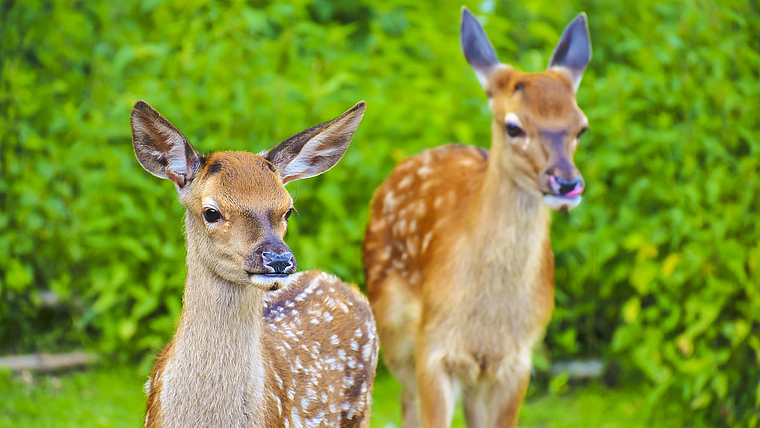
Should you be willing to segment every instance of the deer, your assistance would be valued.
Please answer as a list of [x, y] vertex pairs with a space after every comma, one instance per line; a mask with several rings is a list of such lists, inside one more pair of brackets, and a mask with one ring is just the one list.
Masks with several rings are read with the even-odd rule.
[[401, 403], [404, 427], [449, 427], [459, 393], [468, 427], [514, 427], [530, 379], [532, 350], [543, 334], [553, 312], [554, 263], [550, 237], [551, 210], [570, 211], [580, 203], [585, 184], [572, 159], [579, 141], [589, 122], [576, 103], [576, 92], [592, 53], [586, 15], [582, 13], [566, 27], [545, 71], [527, 74], [499, 61], [482, 27], [470, 11], [462, 7], [461, 42], [465, 56], [486, 93], [492, 114], [490, 150], [462, 145], [447, 145], [427, 150], [401, 161], [376, 191], [372, 199], [362, 252], [368, 296], [377, 324], [385, 363], [402, 386]]
[[343, 156], [366, 110], [363, 100], [337, 118], [308, 129], [259, 154], [235, 151], [200, 154], [176, 127], [144, 101], [136, 102], [131, 114], [133, 145], [138, 162], [151, 174], [173, 182], [180, 202], [186, 207], [185, 226], [187, 273], [180, 316], [173, 338], [159, 354], [146, 384], [147, 400], [145, 427], [298, 427], [321, 426], [367, 427], [379, 347], [374, 319], [367, 301], [355, 286], [343, 283], [336, 277], [317, 270], [297, 272], [295, 256], [283, 240], [294, 205], [284, 184], [320, 174], [332, 168]]

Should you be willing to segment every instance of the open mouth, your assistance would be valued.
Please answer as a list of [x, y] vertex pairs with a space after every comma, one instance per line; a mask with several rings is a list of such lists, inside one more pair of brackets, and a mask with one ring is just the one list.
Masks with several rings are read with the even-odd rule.
[[580, 194], [572, 196], [568, 196], [545, 194], [543, 198], [545, 203], [549, 206], [550, 209], [563, 212], [571, 210], [580, 204], [582, 197]]
[[253, 285], [266, 289], [270, 291], [275, 291], [288, 285], [291, 280], [291, 274], [281, 273], [257, 273], [248, 275]]

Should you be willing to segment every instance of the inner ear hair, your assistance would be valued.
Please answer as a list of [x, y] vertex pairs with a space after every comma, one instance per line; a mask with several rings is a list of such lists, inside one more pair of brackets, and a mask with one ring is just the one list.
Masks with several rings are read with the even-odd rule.
[[344, 155], [356, 130], [362, 119], [366, 108], [366, 103], [362, 100], [340, 116], [330, 121], [318, 125], [301, 132], [289, 138], [262, 155], [279, 169], [284, 183], [299, 179], [316, 176], [332, 168]]
[[185, 187], [199, 171], [204, 158], [197, 152], [180, 131], [156, 110], [144, 101], [140, 100], [133, 107], [130, 120], [133, 137], [133, 146], [137, 159], [146, 170], [157, 177], [172, 180], [179, 190]]

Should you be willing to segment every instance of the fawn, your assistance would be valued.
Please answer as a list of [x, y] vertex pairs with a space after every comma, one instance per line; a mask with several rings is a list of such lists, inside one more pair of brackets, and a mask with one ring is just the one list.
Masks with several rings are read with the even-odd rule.
[[466, 420], [470, 427], [514, 427], [530, 376], [532, 348], [543, 333], [553, 309], [554, 262], [550, 242], [550, 210], [570, 210], [579, 204], [584, 183], [572, 160], [580, 136], [587, 127], [587, 119], [577, 105], [575, 93], [592, 52], [585, 13], [580, 15], [566, 28], [545, 72], [527, 74], [499, 62], [479, 22], [463, 7], [461, 34], [464, 53], [486, 92], [493, 115], [491, 151], [453, 144], [429, 150], [402, 161], [375, 193], [362, 251], [369, 299], [375, 315], [387, 365], [402, 385], [403, 426], [445, 427], [450, 424], [457, 393], [461, 390]]
[[365, 112], [365, 102], [361, 102], [337, 118], [301, 132], [260, 155], [244, 152], [218, 152], [202, 156], [170, 122], [144, 101], [136, 102], [131, 115], [134, 151], [140, 164], [152, 174], [173, 181], [186, 213], [187, 274], [181, 314], [174, 337], [159, 355], [148, 381], [146, 427], [283, 427], [328, 426], [368, 427], [378, 343], [373, 315], [365, 298], [355, 288], [319, 271], [296, 272], [296, 260], [283, 239], [294, 203], [283, 185], [291, 181], [318, 175], [333, 167], [342, 157]]

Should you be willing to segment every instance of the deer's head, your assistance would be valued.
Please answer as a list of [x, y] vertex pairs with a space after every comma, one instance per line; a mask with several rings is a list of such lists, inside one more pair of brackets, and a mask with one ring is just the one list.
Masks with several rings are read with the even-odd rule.
[[223, 279], [242, 286], [251, 285], [267, 290], [274, 290], [287, 285], [291, 274], [296, 273], [296, 259], [284, 241], [289, 216], [293, 211], [293, 200], [284, 187], [290, 181], [316, 176], [330, 169], [342, 158], [364, 114], [366, 104], [362, 101], [337, 118], [306, 130], [284, 141], [272, 149], [259, 155], [246, 152], [218, 152], [207, 155], [201, 155], [170, 122], [143, 100], [134, 105], [131, 116], [134, 149], [139, 162], [150, 174], [173, 181], [183, 205], [187, 208], [186, 225], [188, 255]]
[[572, 160], [581, 136], [588, 126], [588, 120], [578, 106], [575, 95], [585, 68], [591, 57], [591, 48], [586, 16], [582, 13], [570, 23], [563, 33], [546, 70], [539, 73], [523, 73], [499, 61], [481, 25], [467, 9], [463, 7], [461, 36], [464, 54], [486, 92], [493, 115], [493, 137], [494, 152], [504, 157], [500, 161], [508, 168], [517, 185], [530, 192], [542, 195], [548, 206], [556, 210], [570, 210], [580, 203], [585, 182]]

